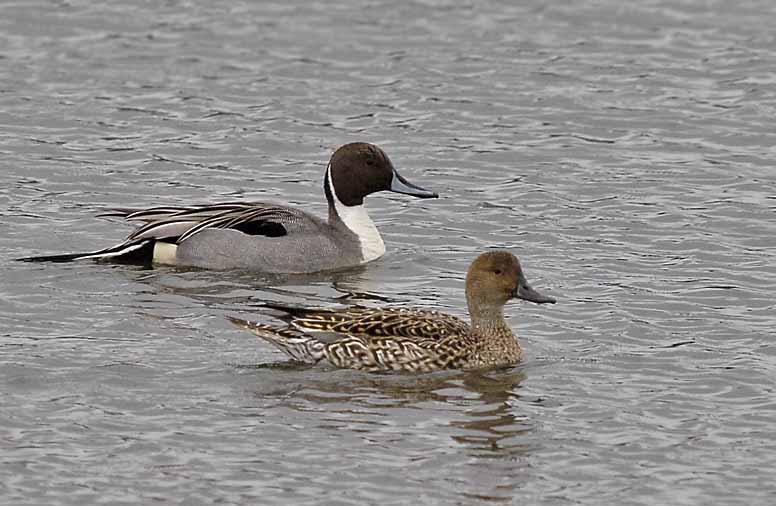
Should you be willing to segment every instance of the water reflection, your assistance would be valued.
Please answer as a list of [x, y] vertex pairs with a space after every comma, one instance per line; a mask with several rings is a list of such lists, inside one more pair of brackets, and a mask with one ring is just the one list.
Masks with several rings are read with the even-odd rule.
[[327, 427], [348, 426], [371, 427], [371, 431], [379, 432], [389, 419], [392, 432], [403, 426], [408, 434], [433, 421], [446, 427], [433, 426], [433, 432], [448, 434], [455, 446], [462, 445], [470, 456], [493, 458], [513, 456], [527, 452], [529, 447], [520, 440], [521, 436], [531, 431], [532, 427], [526, 415], [521, 414], [515, 402], [519, 397], [520, 383], [527, 377], [520, 369], [482, 372], [452, 371], [415, 376], [392, 374], [369, 374], [356, 371], [337, 370], [319, 366], [313, 367], [284, 362], [256, 366], [240, 366], [254, 367], [261, 378], [256, 383], [260, 388], [252, 392], [257, 399], [265, 400], [268, 394], [281, 398], [287, 407], [307, 413], [314, 412], [319, 415], [318, 421]]
[[371, 277], [381, 270], [380, 264], [353, 267], [337, 271], [304, 275], [282, 275], [260, 274], [235, 271], [219, 272], [187, 269], [161, 268], [150, 271], [146, 270], [128, 271], [127, 276], [137, 282], [151, 287], [154, 292], [184, 296], [207, 306], [217, 305], [226, 310], [237, 311], [253, 311], [261, 307], [266, 300], [304, 304], [322, 304], [355, 303], [361, 301], [379, 301], [383, 303], [396, 302], [391, 298], [378, 294], [379, 289]]
[[462, 421], [452, 421], [451, 424], [465, 430], [454, 438], [457, 442], [466, 444], [479, 457], [497, 457], [528, 452], [528, 445], [515, 440], [515, 438], [530, 431], [531, 427], [526, 416], [515, 414], [515, 407], [511, 401], [519, 397], [518, 390], [519, 384], [525, 379], [525, 375], [520, 370], [501, 373], [471, 373], [463, 377], [462, 385], [467, 391], [477, 393], [480, 406], [473, 406], [466, 411], [468, 418]]

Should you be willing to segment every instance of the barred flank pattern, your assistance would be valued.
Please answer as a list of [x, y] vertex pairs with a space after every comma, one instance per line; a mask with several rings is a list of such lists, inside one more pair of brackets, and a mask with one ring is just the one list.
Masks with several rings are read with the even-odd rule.
[[492, 335], [483, 336], [473, 331], [468, 324], [459, 318], [435, 311], [395, 308], [382, 309], [354, 308], [342, 311], [295, 308], [285, 308], [290, 315], [289, 325], [284, 329], [233, 318], [229, 318], [233, 323], [265, 339], [299, 361], [316, 362], [324, 358], [337, 367], [357, 369], [371, 372], [390, 371], [423, 372], [455, 368], [481, 368], [508, 365], [519, 361], [520, 349], [515, 337], [506, 325], [494, 327]]
[[372, 372], [387, 371], [426, 372], [437, 370], [462, 367], [466, 363], [465, 356], [469, 348], [457, 340], [441, 341], [430, 339], [420, 341], [392, 338], [369, 338], [349, 337], [326, 346], [326, 358], [337, 367], [358, 369]]

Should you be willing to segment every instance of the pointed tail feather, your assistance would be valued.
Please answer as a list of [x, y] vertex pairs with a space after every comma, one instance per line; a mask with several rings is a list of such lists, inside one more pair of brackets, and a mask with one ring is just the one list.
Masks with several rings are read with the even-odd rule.
[[238, 327], [248, 331], [264, 339], [278, 348], [295, 360], [303, 362], [317, 362], [325, 358], [325, 347], [324, 343], [310, 336], [291, 329], [278, 329], [271, 326], [228, 316], [226, 318]]
[[122, 243], [116, 246], [93, 252], [66, 254], [26, 257], [17, 259], [18, 261], [31, 262], [57, 262], [61, 263], [84, 259], [101, 260], [106, 260], [117, 263], [131, 264], [150, 265], [153, 259], [153, 253], [155, 240], [151, 239], [143, 239]]
[[80, 259], [89, 257], [93, 253], [77, 253], [73, 254], [65, 254], [42, 256], [38, 256], [19, 258], [15, 259], [16, 261], [27, 262], [54, 262], [61, 263], [74, 261]]
[[134, 208], [121, 208], [118, 207], [114, 208], [104, 208], [95, 216], [100, 217], [115, 217], [124, 218], [132, 214], [137, 212], [142, 211], [142, 209]]
[[327, 315], [331, 313], [335, 313], [333, 310], [325, 308], [312, 308], [287, 304], [280, 302], [270, 301], [266, 301], [261, 304], [264, 307], [282, 312], [285, 316], [297, 318], [302, 318], [312, 314], [323, 314]]

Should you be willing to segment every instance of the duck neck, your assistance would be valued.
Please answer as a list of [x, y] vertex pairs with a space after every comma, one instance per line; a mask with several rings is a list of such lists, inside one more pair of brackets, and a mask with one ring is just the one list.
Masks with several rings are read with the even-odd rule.
[[506, 331], [511, 336], [511, 330], [504, 319], [503, 310], [503, 305], [499, 306], [495, 306], [491, 304], [482, 304], [468, 297], [468, 305], [471, 321], [471, 326], [474, 333], [482, 335], [501, 335]]
[[478, 365], [482, 367], [514, 365], [521, 360], [522, 351], [516, 336], [506, 322], [503, 315], [503, 304], [498, 304], [478, 302], [467, 294], [467, 298], [471, 319], [470, 344], [477, 359]]
[[329, 206], [328, 224], [336, 228], [345, 228], [357, 237], [361, 247], [362, 263], [368, 262], [382, 256], [385, 252], [385, 245], [379, 232], [369, 216], [364, 204], [348, 206], [341, 202], [337, 196], [333, 186], [329, 166], [327, 168], [324, 187]]

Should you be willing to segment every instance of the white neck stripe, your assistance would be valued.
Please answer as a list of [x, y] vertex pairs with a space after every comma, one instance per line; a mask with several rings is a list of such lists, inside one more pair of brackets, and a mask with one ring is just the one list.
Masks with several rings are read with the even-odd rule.
[[335, 210], [339, 217], [349, 230], [356, 234], [359, 240], [363, 259], [362, 263], [368, 262], [382, 256], [385, 252], [385, 245], [376, 227], [369, 216], [364, 205], [351, 206], [347, 206], [340, 201], [336, 193], [331, 177], [330, 165], [326, 173], [327, 182], [331, 193]]

